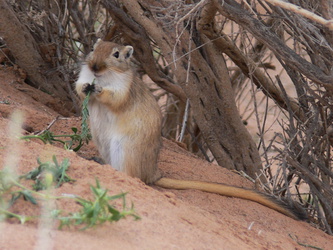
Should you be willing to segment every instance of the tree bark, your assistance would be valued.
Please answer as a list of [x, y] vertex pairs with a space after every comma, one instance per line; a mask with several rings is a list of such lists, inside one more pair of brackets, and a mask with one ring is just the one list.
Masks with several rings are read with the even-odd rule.
[[296, 53], [283, 42], [279, 38], [277, 35], [270, 31], [269, 27], [265, 26], [262, 22], [252, 17], [248, 12], [244, 11], [240, 5], [236, 1], [232, 0], [225, 0], [223, 5], [219, 4], [216, 0], [214, 0], [215, 6], [220, 13], [224, 16], [234, 21], [252, 34], [260, 41], [272, 50], [276, 56], [284, 61], [288, 67], [300, 72], [313, 81], [318, 84], [325, 87], [328, 90], [332, 92], [333, 90], [333, 74], [328, 75], [320, 68], [310, 63], [304, 59]]
[[[53, 96], [59, 97], [61, 101], [62, 109], [58, 109], [61, 113], [64, 109], [71, 109], [72, 105], [68, 90], [64, 81], [56, 74], [47, 74], [47, 72], [50, 68], [39, 53], [38, 46], [28, 30], [19, 20], [12, 9], [5, 0], [0, 0], [0, 36], [3, 38], [15, 59], [15, 63], [27, 73], [27, 77], [30, 84], [37, 88], [39, 88]], [[67, 114], [69, 112], [63, 112]]]
[[[100, 2], [109, 10], [112, 17], [117, 23], [121, 28], [125, 37], [127, 43], [131, 43], [135, 49], [135, 55], [141, 64], [143, 68], [149, 76], [155, 83], [168, 92], [173, 94], [183, 102], [186, 102], [186, 96], [183, 90], [177, 85], [170, 81], [163, 73], [164, 72], [159, 71], [155, 63], [149, 38], [144, 28], [133, 21], [121, 8], [117, 6], [113, 3], [105, 0]], [[130, 8], [132, 6], [127, 6]]]
[[[149, 1], [122, 1], [122, 4], [126, 10], [126, 12], [118, 8], [110, 8], [109, 1], [102, 1], [105, 6], [113, 15], [117, 15], [117, 19], [121, 26], [126, 24], [128, 18], [133, 19], [136, 25], [141, 26], [148, 36], [152, 38], [161, 50], [166, 59], [169, 63], [175, 76], [175, 80], [182, 88], [190, 101], [194, 117], [203, 135], [204, 139], [219, 165], [227, 168], [245, 172], [253, 178], [257, 178], [262, 167], [260, 157], [255, 144], [242, 122], [237, 109], [228, 71], [223, 56], [210, 44], [200, 48], [199, 47], [206, 42], [202, 37], [195, 35], [191, 36], [190, 32], [184, 28], [181, 36], [175, 37], [175, 33], [169, 30], [166, 25], [157, 20], [157, 16], [153, 14], [152, 7], [160, 7], [160, 2], [151, 0]], [[197, 40], [197, 44], [194, 43], [193, 40]], [[196, 49], [190, 52], [190, 48]], [[116, 9], [117, 13], [113, 13]], [[140, 33], [135, 35], [140, 36]]]

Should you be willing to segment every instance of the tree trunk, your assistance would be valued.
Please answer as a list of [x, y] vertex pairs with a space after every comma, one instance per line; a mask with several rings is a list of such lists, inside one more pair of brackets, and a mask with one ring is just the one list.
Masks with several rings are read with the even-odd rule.
[[190, 66], [190, 79], [186, 83], [186, 68], [178, 69], [176, 75], [190, 101], [194, 117], [203, 135], [204, 139], [219, 165], [227, 168], [245, 172], [255, 179], [261, 168], [261, 160], [255, 144], [250, 135], [244, 126], [240, 118], [235, 102], [235, 98], [227, 68], [223, 56], [215, 48], [213, 44], [208, 44], [202, 49], [202, 53], [197, 50], [192, 52]]
[[50, 74], [46, 73], [51, 69], [44, 61], [42, 57], [39, 53], [39, 48], [29, 31], [20, 21], [16, 16], [11, 6], [9, 6], [5, 0], [0, 0], [0, 37], [3, 38], [15, 59], [15, 63], [27, 73], [27, 78], [30, 84], [37, 88], [39, 88], [53, 96], [60, 98], [62, 109], [57, 109], [61, 112], [62, 110], [64, 114], [68, 114], [64, 109], [71, 109], [72, 105], [67, 84], [56, 74]]
[[198, 36], [195, 27], [185, 28], [181, 25], [185, 22], [192, 23], [188, 19], [174, 25], [182, 26], [182, 36], [175, 37], [176, 29], [170, 30], [169, 26], [161, 21], [154, 10], [160, 8], [161, 1], [122, 1], [122, 5], [125, 11], [115, 4], [105, 0], [101, 2], [110, 12], [113, 18], [122, 29], [124, 37], [134, 46], [135, 50], [140, 52], [135, 55], [144, 63], [150, 55], [142, 53], [145, 46], [149, 46], [151, 38], [155, 42], [170, 65], [175, 76], [174, 82], [178, 82], [189, 99], [192, 108], [193, 116], [201, 131], [204, 139], [219, 165], [227, 168], [245, 172], [253, 178], [257, 178], [262, 167], [259, 153], [253, 140], [241, 121], [235, 102], [234, 95], [226, 65], [223, 56], [211, 44], [203, 47], [205, 37]]

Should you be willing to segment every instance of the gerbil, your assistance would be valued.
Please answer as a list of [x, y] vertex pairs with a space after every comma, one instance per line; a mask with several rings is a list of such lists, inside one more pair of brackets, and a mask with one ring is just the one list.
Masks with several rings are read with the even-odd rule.
[[[94, 47], [94, 51], [88, 55], [85, 62], [82, 66], [81, 72], [78, 80], [76, 84], [76, 91], [82, 98], [89, 90], [93, 90], [88, 105], [89, 110], [91, 131], [93, 140], [97, 147], [104, 161], [116, 169], [126, 173], [131, 176], [139, 178], [146, 183], [154, 183], [160, 176], [157, 167], [157, 159], [161, 144], [161, 115], [159, 107], [148, 89], [140, 80], [135, 77], [130, 61], [133, 51], [132, 46], [121, 46], [108, 42], [98, 41]], [[95, 78], [95, 84], [88, 84], [93, 82]]]
[[83, 99], [89, 91], [91, 94], [88, 105], [90, 116], [90, 122], [92, 137], [104, 161], [116, 169], [124, 172], [133, 177], [137, 177], [147, 184], [154, 184], [165, 188], [182, 189], [196, 189], [228, 196], [241, 198], [257, 202], [280, 212], [295, 219], [304, 219], [304, 214], [274, 198], [256, 191], [219, 184], [204, 182], [178, 180], [166, 178], [162, 178], [157, 167], [157, 160], [161, 145], [161, 114], [160, 109], [154, 97], [142, 81], [136, 77], [134, 68], [131, 64], [131, 59], [133, 52], [133, 46], [122, 46], [114, 43], [98, 40], [94, 46], [94, 50], [88, 55], [82, 66], [80, 74], [76, 84], [76, 91]]

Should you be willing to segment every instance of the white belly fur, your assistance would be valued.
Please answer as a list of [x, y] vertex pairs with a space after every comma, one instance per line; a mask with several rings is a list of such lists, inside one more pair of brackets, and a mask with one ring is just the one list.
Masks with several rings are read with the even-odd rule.
[[124, 149], [122, 145], [124, 145], [124, 140], [127, 140], [126, 135], [120, 134], [117, 127], [117, 116], [114, 114], [102, 104], [96, 102], [89, 105], [90, 120], [90, 124], [92, 136], [94, 142], [98, 148], [101, 155], [105, 162], [110, 165], [114, 168], [119, 171], [124, 171], [123, 167], [124, 159]]

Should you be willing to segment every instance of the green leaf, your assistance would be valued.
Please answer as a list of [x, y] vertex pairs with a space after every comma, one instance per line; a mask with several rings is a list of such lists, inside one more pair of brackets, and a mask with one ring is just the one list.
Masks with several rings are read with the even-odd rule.
[[55, 184], [55, 187], [59, 187], [61, 185], [66, 182], [71, 182], [75, 181], [75, 180], [69, 177], [66, 172], [68, 169], [70, 165], [69, 159], [65, 158], [59, 165], [59, 163], [55, 155], [53, 155], [52, 158], [53, 162], [46, 162], [42, 163], [38, 158], [37, 161], [39, 165], [36, 169], [35, 169], [31, 171], [27, 174], [20, 177], [21, 178], [30, 179], [35, 181], [33, 187], [35, 191], [43, 190], [48, 188], [45, 182], [45, 174], [47, 173], [51, 173], [53, 177], [54, 178], [52, 178]]
[[25, 199], [31, 202], [32, 204], [37, 205], [37, 201], [35, 199], [32, 195], [30, 191], [26, 190], [25, 190], [21, 191], [21, 192]]
[[[136, 220], [140, 218], [139, 216], [135, 214], [133, 204], [130, 210], [125, 207], [126, 203], [125, 198], [126, 193], [122, 193], [117, 195], [111, 196], [107, 196], [107, 189], [102, 188], [98, 179], [96, 177], [96, 186], [89, 186], [94, 196], [94, 200], [92, 201], [87, 200], [80, 198], [75, 199], [83, 207], [79, 212], [66, 217], [60, 217], [59, 219], [61, 220], [60, 227], [61, 228], [66, 225], [85, 225], [81, 230], [82, 230], [107, 222], [119, 221], [120, 219], [124, 218], [129, 215], [133, 217]], [[123, 209], [121, 210], [116, 209], [110, 202], [114, 200], [117, 199], [123, 199]]]

